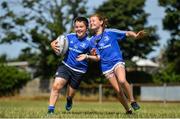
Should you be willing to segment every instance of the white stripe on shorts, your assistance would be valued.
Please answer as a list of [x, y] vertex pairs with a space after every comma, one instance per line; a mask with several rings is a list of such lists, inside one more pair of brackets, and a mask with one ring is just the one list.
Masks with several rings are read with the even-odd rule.
[[119, 62], [117, 63], [109, 70], [103, 72], [103, 74], [106, 74], [113, 71], [114, 70], [116, 66], [120, 65], [124, 66], [122, 67], [125, 68], [125, 62]]

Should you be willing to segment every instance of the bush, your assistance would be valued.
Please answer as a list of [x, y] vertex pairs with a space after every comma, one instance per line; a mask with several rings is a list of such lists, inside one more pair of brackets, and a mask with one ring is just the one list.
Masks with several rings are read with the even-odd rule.
[[17, 93], [21, 87], [22, 89], [23, 84], [24, 86], [30, 78], [30, 75], [24, 71], [20, 70], [16, 69], [18, 68], [6, 66], [4, 65], [0, 65], [0, 72], [1, 70], [0, 75], [0, 96], [7, 96], [14, 95], [16, 91]]
[[178, 64], [178, 67], [176, 63], [169, 63], [165, 65], [167, 66], [165, 67], [160, 69], [160, 72], [159, 72], [155, 75], [153, 77], [154, 82], [157, 83], [180, 83], [180, 77], [179, 70], [178, 72], [176, 68], [180, 67], [179, 66]]

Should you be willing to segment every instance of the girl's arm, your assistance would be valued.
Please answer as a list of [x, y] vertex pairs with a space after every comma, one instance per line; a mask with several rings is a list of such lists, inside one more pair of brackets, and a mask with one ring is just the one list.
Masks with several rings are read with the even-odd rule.
[[100, 60], [100, 56], [98, 55], [90, 55], [86, 54], [83, 54], [79, 55], [76, 59], [77, 61], [81, 61], [86, 59], [87, 60], [99, 61]]
[[126, 34], [127, 37], [131, 37], [135, 39], [137, 39], [141, 38], [145, 36], [145, 34], [144, 30], [142, 30], [136, 33], [132, 31], [127, 31]]

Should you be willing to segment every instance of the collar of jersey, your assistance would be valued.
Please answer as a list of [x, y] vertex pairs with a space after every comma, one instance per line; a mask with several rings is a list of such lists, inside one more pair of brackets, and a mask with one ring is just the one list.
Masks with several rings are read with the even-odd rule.
[[76, 37], [78, 38], [78, 40], [82, 41], [83, 40], [88, 36], [87, 34], [87, 32], [83, 38], [79, 38], [77, 35], [76, 33]]

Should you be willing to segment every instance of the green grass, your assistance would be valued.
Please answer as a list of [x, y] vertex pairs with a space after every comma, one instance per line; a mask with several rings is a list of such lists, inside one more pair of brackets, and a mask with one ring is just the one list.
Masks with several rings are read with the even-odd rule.
[[[114, 102], [104, 102], [100, 104], [101, 103], [95, 102], [79, 102], [75, 101], [72, 110], [69, 112], [65, 111], [64, 107], [65, 103], [64, 101], [58, 101], [57, 105], [56, 106], [56, 110], [55, 114], [50, 116], [50, 117], [55, 118], [180, 118], [180, 103], [169, 103], [165, 104], [161, 103], [140, 103], [141, 107], [141, 109], [140, 110], [135, 112], [131, 115], [126, 115], [124, 110], [120, 103], [116, 101]], [[47, 118], [47, 112], [48, 100], [40, 100], [20, 99], [15, 99], [11, 98], [13, 99], [0, 99], [0, 118]]]

